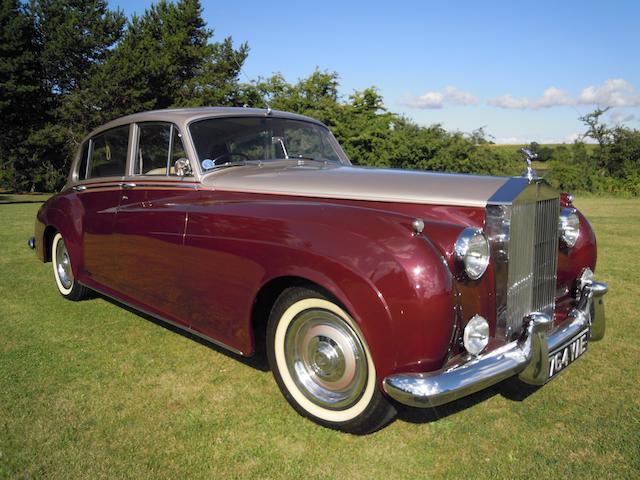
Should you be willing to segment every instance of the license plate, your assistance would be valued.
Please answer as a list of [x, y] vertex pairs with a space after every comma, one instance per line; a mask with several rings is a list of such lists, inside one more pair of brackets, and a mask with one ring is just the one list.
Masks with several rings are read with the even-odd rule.
[[560, 347], [549, 353], [549, 380], [572, 363], [586, 352], [588, 343], [588, 335], [589, 331], [585, 330], [579, 334], [567, 343]]

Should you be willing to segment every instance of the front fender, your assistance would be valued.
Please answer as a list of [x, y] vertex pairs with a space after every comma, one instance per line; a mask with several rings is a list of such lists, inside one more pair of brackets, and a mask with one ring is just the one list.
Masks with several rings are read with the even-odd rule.
[[[264, 285], [276, 278], [290, 276], [305, 278], [325, 288], [345, 306], [359, 326], [369, 345], [380, 379], [396, 371], [414, 371], [440, 368], [448, 352], [454, 323], [454, 313], [451, 275], [440, 253], [425, 236], [413, 234], [410, 216], [346, 205], [314, 201], [273, 200], [248, 201], [238, 195], [231, 201], [206, 201], [190, 210], [187, 244], [203, 251], [200, 260], [238, 276], [232, 283], [250, 284], [253, 298]], [[229, 305], [243, 305], [242, 320], [245, 327], [227, 334], [242, 343], [241, 332], [251, 331], [250, 320], [252, 302], [239, 297], [244, 294], [239, 288], [234, 295], [228, 287], [225, 291]], [[251, 351], [252, 342], [243, 346], [242, 351]]]
[[73, 274], [77, 277], [82, 270], [83, 253], [82, 240], [82, 221], [83, 215], [70, 215], [69, 212], [81, 212], [82, 207], [76, 196], [62, 192], [52, 197], [42, 206], [37, 215], [36, 226], [36, 244], [41, 246], [42, 252], [38, 251], [38, 256], [43, 260], [47, 258], [47, 252], [45, 252], [45, 228], [52, 227], [62, 235], [70, 255], [73, 260], [72, 265]]

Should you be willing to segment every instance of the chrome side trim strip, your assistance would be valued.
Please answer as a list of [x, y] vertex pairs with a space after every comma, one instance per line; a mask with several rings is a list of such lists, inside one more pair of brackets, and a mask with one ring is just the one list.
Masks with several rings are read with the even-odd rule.
[[199, 188], [197, 184], [184, 184], [176, 182], [174, 183], [169, 182], [165, 183], [145, 183], [138, 180], [136, 183], [122, 182], [122, 181], [97, 184], [90, 184], [76, 185], [71, 188], [79, 192], [99, 189], [114, 188], [161, 188], [169, 190], [174, 189], [191, 189], [195, 190]]
[[176, 183], [145, 183], [138, 180], [135, 184], [137, 188], [148, 188], [146, 187], [154, 188], [177, 189], [197, 189], [199, 185], [191, 185]]
[[534, 385], [543, 385], [548, 379], [550, 367], [549, 353], [573, 339], [581, 332], [591, 328], [591, 341], [598, 340], [604, 336], [605, 321], [602, 297], [607, 291], [606, 283], [593, 282], [585, 286], [580, 300], [563, 324], [548, 336], [547, 331], [552, 321], [550, 316], [542, 313], [531, 313], [525, 320], [527, 326], [521, 338], [477, 357], [466, 354], [456, 357], [438, 371], [425, 373], [400, 373], [386, 377], [383, 381], [383, 389], [393, 399], [408, 406], [427, 408], [441, 405], [468, 395], [488, 387], [517, 374], [522, 381]]
[[96, 291], [101, 294], [114, 300], [135, 310], [143, 313], [180, 329], [203, 339], [216, 345], [241, 356], [246, 356], [243, 352], [222, 342], [208, 336], [181, 324], [170, 320], [158, 314], [153, 313], [122, 300], [116, 296], [107, 293], [103, 290], [92, 286], [86, 285], [86, 287]]

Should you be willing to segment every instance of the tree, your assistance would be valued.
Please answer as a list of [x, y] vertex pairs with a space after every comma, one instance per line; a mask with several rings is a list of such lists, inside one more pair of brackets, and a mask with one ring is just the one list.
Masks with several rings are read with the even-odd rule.
[[111, 48], [120, 40], [125, 22], [125, 17], [121, 10], [109, 10], [106, 0], [39, 0], [31, 3], [30, 7], [34, 20], [37, 37], [41, 52], [40, 59], [41, 65], [45, 73], [47, 86], [53, 94], [64, 95], [78, 89], [89, 76], [95, 66], [101, 64], [107, 57]]
[[124, 22], [123, 13], [108, 10], [105, 0], [34, 0], [26, 7], [17, 1], [2, 0], [2, 67], [7, 75], [2, 97], [8, 104], [3, 106], [3, 135], [7, 134], [11, 140], [7, 147], [2, 139], [3, 183], [14, 190], [52, 190], [62, 183], [80, 134], [78, 126], [67, 114], [67, 102], [71, 95], [80, 89], [98, 64], [102, 62], [120, 36]]
[[14, 189], [33, 189], [52, 190], [61, 185], [80, 140], [94, 127], [124, 114], [153, 109], [183, 106], [226, 105], [266, 107], [301, 113], [318, 119], [330, 126], [354, 163], [372, 166], [415, 168], [480, 173], [510, 173], [512, 160], [485, 145], [484, 130], [480, 129], [469, 135], [447, 132], [439, 125], [424, 127], [386, 110], [382, 97], [374, 86], [340, 98], [338, 73], [318, 70], [292, 84], [278, 74], [242, 85], [237, 78], [250, 49], [245, 43], [235, 49], [231, 37], [212, 43], [213, 30], [208, 29], [202, 17], [202, 7], [198, 0], [160, 1], [126, 23], [122, 12], [109, 10], [106, 0], [32, 0], [27, 9], [16, 0], [0, 0], [1, 49], [0, 68], [0, 111], [4, 127], [0, 141], [4, 176], [1, 183]]
[[40, 52], [31, 15], [17, 0], [3, 0], [0, 4], [0, 152], [2, 152], [0, 178], [4, 184], [14, 190], [28, 188], [28, 179], [19, 173], [29, 169], [29, 164], [33, 160], [25, 147], [25, 143], [31, 133], [42, 125], [44, 121], [43, 113], [47, 108], [46, 96], [43, 87], [43, 74], [38, 60]]
[[606, 154], [606, 145], [610, 143], [612, 139], [612, 131], [605, 123], [601, 123], [600, 119], [611, 107], [602, 108], [598, 108], [594, 111], [578, 118], [583, 122], [588, 128], [583, 137], [589, 137], [595, 139], [597, 142], [599, 147], [596, 157], [596, 167], [601, 174], [605, 174], [607, 161]]
[[91, 123], [99, 123], [109, 118], [139, 111], [180, 106], [211, 104], [227, 104], [233, 101], [236, 91], [238, 71], [248, 52], [248, 47], [243, 44], [237, 52], [233, 47], [231, 39], [227, 39], [221, 44], [209, 44], [213, 32], [207, 28], [201, 15], [202, 11], [199, 0], [182, 0], [172, 4], [162, 0], [149, 8], [141, 17], [134, 16], [128, 24], [124, 37], [92, 79], [89, 94], [94, 103], [91, 108], [95, 118]]

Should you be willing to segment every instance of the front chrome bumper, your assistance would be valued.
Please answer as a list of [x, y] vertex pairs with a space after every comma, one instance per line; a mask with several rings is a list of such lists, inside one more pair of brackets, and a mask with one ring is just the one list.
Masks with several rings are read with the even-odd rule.
[[605, 331], [605, 315], [603, 297], [608, 291], [607, 284], [594, 281], [584, 286], [577, 305], [571, 311], [565, 321], [549, 334], [548, 330], [553, 320], [547, 315], [539, 313], [533, 313], [526, 317], [526, 327], [521, 338], [481, 355], [475, 357], [465, 354], [454, 358], [438, 371], [426, 373], [402, 373], [386, 377], [383, 382], [383, 388], [388, 395], [399, 402], [410, 406], [426, 408], [441, 405], [476, 392], [517, 374], [523, 382], [534, 385], [543, 385], [549, 378], [549, 353], [590, 327], [590, 341], [603, 339]]

